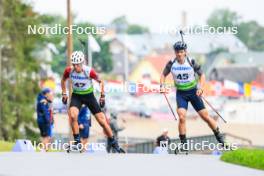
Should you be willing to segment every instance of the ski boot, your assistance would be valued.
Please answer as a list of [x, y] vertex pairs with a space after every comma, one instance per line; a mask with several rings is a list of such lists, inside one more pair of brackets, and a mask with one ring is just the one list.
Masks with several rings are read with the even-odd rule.
[[74, 141], [73, 143], [69, 142], [71, 143], [67, 146], [66, 152], [69, 153], [73, 153], [71, 152], [76, 153], [82, 153], [83, 152], [82, 145], [81, 141], [80, 140], [76, 140], [78, 141]]
[[230, 145], [231, 144], [228, 144], [225, 140], [224, 136], [221, 132], [220, 134], [220, 131], [218, 127], [214, 130], [213, 131], [215, 136], [217, 141], [218, 141], [225, 150], [233, 150]]
[[107, 139], [110, 145], [113, 150], [113, 153], [127, 153], [120, 147], [119, 146], [119, 145], [117, 141], [114, 137], [109, 138]]
[[187, 140], [186, 135], [179, 135], [181, 143], [180, 142], [180, 146], [175, 149], [174, 154], [177, 154], [175, 155], [179, 154], [183, 154], [188, 155], [188, 144]]

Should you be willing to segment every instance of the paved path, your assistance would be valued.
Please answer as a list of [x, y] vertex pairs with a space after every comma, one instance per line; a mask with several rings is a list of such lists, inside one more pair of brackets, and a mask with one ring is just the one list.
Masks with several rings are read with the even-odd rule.
[[74, 153], [70, 154], [64, 153], [0, 153], [0, 176], [51, 176], [55, 175], [62, 176], [81, 176], [85, 175], [94, 176], [168, 176], [172, 175], [175, 176], [179, 175], [180, 176], [264, 176], [264, 172], [262, 171], [225, 163], [220, 161], [218, 156], [206, 155], [165, 155], [143, 154], [125, 154], [121, 155], [115, 154], [110, 155], [102, 154], [80, 154]]

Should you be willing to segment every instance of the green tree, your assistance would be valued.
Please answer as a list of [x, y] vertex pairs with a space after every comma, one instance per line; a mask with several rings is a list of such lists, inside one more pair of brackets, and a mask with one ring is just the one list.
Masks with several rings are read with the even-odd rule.
[[138, 34], [149, 33], [149, 32], [148, 28], [140, 26], [141, 25], [134, 24], [130, 24], [132, 25], [129, 25], [126, 31], [126, 33], [131, 34]]
[[218, 9], [213, 12], [208, 19], [207, 22], [208, 25], [214, 27], [220, 27], [218, 26], [224, 27], [228, 27], [237, 26], [239, 24], [239, 20], [242, 18], [235, 12], [233, 12], [228, 9]]
[[128, 27], [128, 22], [126, 18], [127, 17], [123, 15], [123, 16], [118, 17], [114, 19], [111, 23], [111, 25], [115, 28], [117, 33], [125, 33]]
[[[59, 54], [55, 54], [53, 58], [52, 65], [53, 71], [62, 73], [66, 65], [66, 35], [62, 34], [54, 35], [27, 35], [27, 29], [28, 25], [47, 26], [52, 26], [56, 24], [61, 24], [62, 27], [66, 25], [66, 19], [60, 16], [40, 15], [33, 11], [31, 6], [19, 0], [0, 0], [0, 45], [1, 51], [0, 55], [1, 59], [1, 95], [0, 108], [1, 112], [0, 117], [0, 139], [11, 140], [22, 137], [37, 139], [39, 136], [35, 133], [36, 121], [33, 117], [35, 109], [35, 100], [36, 96], [39, 91], [38, 85], [39, 81], [38, 75], [39, 65], [33, 53], [38, 50], [39, 50], [48, 43], [53, 43], [59, 51]], [[109, 43], [101, 40], [99, 36], [95, 36], [101, 47], [101, 53], [94, 53], [94, 65], [104, 72], [109, 72], [112, 68], [112, 62], [111, 55], [109, 51]], [[81, 50], [81, 47], [78, 38], [87, 39], [87, 34], [79, 35], [74, 34], [74, 50]], [[85, 27], [94, 25], [88, 23], [80, 23], [76, 25]]]
[[[67, 45], [66, 43], [67, 41], [67, 37], [65, 34], [61, 33], [62, 34], [51, 35], [53, 34], [43, 36], [43, 42], [46, 43], [51, 43], [55, 45], [58, 52], [57, 54], [53, 54], [53, 59], [51, 63], [52, 69], [55, 72], [62, 74], [67, 64], [66, 54], [67, 48], [66, 49]], [[59, 15], [49, 15], [45, 14], [39, 17], [41, 25], [49, 26], [52, 27], [59, 24], [62, 26], [60, 27], [66, 27], [67, 25], [66, 19], [63, 17]]]
[[138, 34], [149, 33], [149, 29], [146, 27], [136, 24], [130, 24], [127, 19], [125, 15], [118, 17], [114, 19], [111, 23], [111, 24], [115, 29], [117, 33], [121, 33], [134, 34]]
[[214, 11], [210, 17], [207, 21], [208, 26], [218, 27], [229, 27], [236, 26], [237, 28], [238, 33], [236, 35], [241, 41], [245, 43], [245, 44], [249, 49], [259, 51], [263, 51], [264, 49], [264, 27], [260, 25], [255, 21], [240, 21], [242, 20], [240, 16], [235, 12], [233, 12], [227, 9], [221, 9]]
[[101, 51], [97, 53], [93, 53], [93, 66], [100, 72], [109, 73], [113, 68], [113, 64], [112, 57], [109, 53], [109, 42], [104, 42], [100, 39], [102, 38], [98, 38], [96, 39], [101, 48]]
[[[45, 35], [44, 41], [45, 43], [49, 42], [54, 44], [59, 52], [58, 54], [53, 54], [53, 59], [51, 63], [53, 71], [62, 74], [66, 66], [66, 52], [67, 48], [66, 47], [67, 35], [63, 34], [57, 34], [55, 35]], [[94, 35], [94, 36], [101, 47], [103, 48], [100, 53], [94, 54], [93, 55], [93, 62], [95, 67], [96, 65], [96, 69], [99, 69], [107, 73], [111, 71], [112, 69], [112, 59], [111, 54], [109, 50], [109, 43], [101, 40], [101, 36], [99, 35]], [[61, 24], [62, 28], [66, 26], [66, 19], [60, 16], [59, 16], [44, 15], [40, 17], [41, 23], [43, 25], [49, 26], [51, 27], [55, 25], [56, 24]], [[73, 32], [73, 49], [76, 50], [81, 50], [85, 52], [84, 49], [80, 43], [79, 39], [84, 40], [82, 41], [87, 41], [87, 34], [83, 33], [84, 34], [78, 34], [75, 32], [77, 31]], [[81, 22], [79, 23], [73, 23], [75, 24], [79, 27], [80, 27], [84, 29], [88, 27], [94, 27], [95, 29], [95, 25], [88, 22]]]
[[31, 55], [32, 52], [41, 40], [39, 35], [27, 35], [27, 25], [39, 25], [38, 16], [32, 9], [32, 7], [18, 0], [1, 0], [2, 16], [0, 21], [1, 23], [0, 43], [2, 48], [1, 57], [2, 66], [1, 69], [1, 108], [0, 137], [5, 140], [12, 140], [23, 137], [32, 138], [36, 138], [38, 137], [34, 131], [34, 127], [36, 127], [36, 123], [33, 117], [34, 110], [35, 96], [38, 91], [38, 83], [37, 74], [39, 66], [35, 59]]
[[256, 21], [250, 21], [248, 22], [241, 22], [238, 26], [238, 32], [237, 37], [247, 45], [250, 49], [258, 51], [263, 51], [264, 49], [264, 27], [260, 26]]

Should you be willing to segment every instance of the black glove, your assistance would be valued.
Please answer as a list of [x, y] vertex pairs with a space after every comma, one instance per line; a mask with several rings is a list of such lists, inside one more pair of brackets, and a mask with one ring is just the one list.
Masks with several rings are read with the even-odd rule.
[[162, 83], [160, 86], [160, 93], [166, 93], [165, 87]]
[[65, 104], [67, 104], [68, 96], [65, 94], [62, 95], [62, 100], [63, 104], [67, 105]]
[[99, 98], [99, 103], [101, 108], [104, 108], [105, 104], [105, 95], [101, 95], [100, 100]]

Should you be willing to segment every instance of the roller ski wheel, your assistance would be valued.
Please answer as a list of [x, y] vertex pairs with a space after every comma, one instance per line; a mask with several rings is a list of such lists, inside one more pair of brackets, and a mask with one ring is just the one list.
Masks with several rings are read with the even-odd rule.
[[110, 145], [110, 149], [111, 148], [113, 153], [126, 153], [125, 150], [122, 149], [119, 145], [116, 139], [114, 138], [108, 138], [108, 141]]
[[176, 147], [175, 151], [174, 149], [174, 154], [177, 155], [183, 154], [188, 155], [189, 153], [189, 151], [184, 149], [182, 145], [179, 146], [181, 147]]
[[69, 153], [83, 153], [84, 152], [78, 144], [71, 144], [67, 146], [66, 152]]

